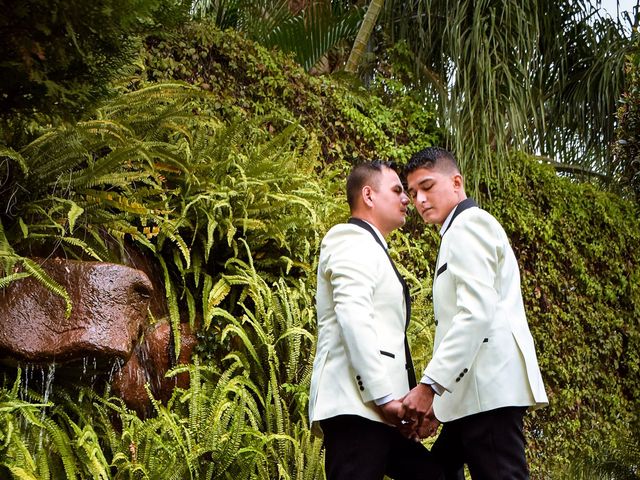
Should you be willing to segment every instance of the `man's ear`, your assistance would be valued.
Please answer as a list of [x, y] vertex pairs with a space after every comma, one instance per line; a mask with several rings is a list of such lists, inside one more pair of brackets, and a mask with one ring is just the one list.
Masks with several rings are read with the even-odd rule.
[[453, 181], [454, 187], [456, 190], [460, 190], [464, 189], [464, 181], [462, 176], [460, 173], [456, 173], [455, 175], [454, 173]]
[[370, 207], [374, 206], [373, 205], [372, 196], [373, 189], [368, 185], [363, 187], [361, 192], [364, 204]]

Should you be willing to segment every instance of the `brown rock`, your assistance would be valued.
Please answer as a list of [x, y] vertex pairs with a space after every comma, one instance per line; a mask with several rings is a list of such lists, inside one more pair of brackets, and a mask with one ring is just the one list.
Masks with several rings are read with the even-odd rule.
[[180, 324], [181, 350], [176, 362], [172, 362], [173, 355], [171, 337], [171, 327], [165, 320], [147, 328], [144, 338], [129, 360], [115, 376], [112, 385], [115, 394], [124, 400], [127, 405], [137, 411], [140, 415], [145, 416], [149, 414], [151, 405], [144, 386], [147, 382], [154, 398], [165, 402], [169, 400], [175, 387], [188, 388], [189, 384], [189, 375], [184, 373], [168, 378], [164, 375], [176, 364], [189, 364], [197, 339], [187, 323]]
[[132, 247], [125, 247], [125, 254], [122, 259], [123, 264], [140, 271], [144, 272], [151, 281], [153, 286], [153, 290], [150, 297], [149, 308], [152, 318], [157, 319], [161, 319], [169, 316], [169, 313], [166, 298], [166, 294], [162, 280], [164, 276], [159, 264], [157, 260], [149, 256], [142, 251]]
[[146, 321], [149, 299], [154, 289], [146, 274], [138, 270], [122, 265], [108, 263], [76, 261], [57, 258], [38, 261], [51, 277], [66, 289], [71, 298], [73, 307], [70, 317], [66, 319], [64, 299], [47, 289], [34, 278], [22, 279], [11, 284], [0, 293], [0, 358], [9, 358], [21, 361], [42, 363], [67, 361], [84, 357], [113, 358], [128, 359]]

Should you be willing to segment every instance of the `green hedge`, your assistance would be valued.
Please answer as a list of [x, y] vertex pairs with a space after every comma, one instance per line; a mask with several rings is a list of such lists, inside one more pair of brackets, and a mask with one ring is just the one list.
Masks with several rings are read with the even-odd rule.
[[529, 160], [512, 173], [504, 190], [493, 192], [493, 201], [489, 207], [502, 221], [513, 242], [521, 267], [527, 308], [551, 402], [550, 407], [535, 416], [535, 431], [540, 434], [532, 442], [544, 462], [557, 457], [561, 462], [570, 462], [578, 452], [585, 455], [600, 454], [592, 449], [614, 447], [626, 432], [638, 432], [640, 403], [640, 265], [637, 254], [640, 250], [640, 223], [634, 211], [635, 205], [587, 184], [580, 184], [558, 177], [553, 170]]

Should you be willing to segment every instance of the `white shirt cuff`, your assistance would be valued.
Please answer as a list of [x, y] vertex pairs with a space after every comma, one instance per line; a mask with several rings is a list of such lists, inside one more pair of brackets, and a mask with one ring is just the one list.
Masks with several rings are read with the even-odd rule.
[[443, 387], [428, 376], [427, 375], [423, 375], [422, 380], [421, 378], [420, 383], [426, 384], [431, 386], [435, 392], [436, 394], [441, 395], [445, 391], [444, 387]]
[[389, 394], [382, 397], [373, 400], [378, 407], [385, 404], [393, 400], [394, 400], [393, 394]]

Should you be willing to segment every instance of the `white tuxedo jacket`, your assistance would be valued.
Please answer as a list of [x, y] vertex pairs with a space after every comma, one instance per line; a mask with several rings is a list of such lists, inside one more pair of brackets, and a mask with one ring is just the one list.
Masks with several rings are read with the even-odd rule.
[[372, 400], [391, 394], [397, 399], [409, 392], [408, 374], [405, 365], [405, 332], [406, 314], [403, 287], [383, 248], [367, 230], [355, 224], [339, 224], [330, 229], [322, 241], [317, 274], [317, 293], [316, 297], [318, 337], [310, 390], [309, 413], [313, 431], [319, 433], [317, 421], [344, 414], [356, 415], [376, 421], [383, 421]]
[[440, 421], [447, 422], [476, 413], [508, 406], [543, 406], [548, 403], [523, 305], [518, 265], [506, 234], [496, 219], [487, 212], [477, 207], [473, 200], [467, 199], [459, 204], [452, 220], [442, 237], [433, 285], [433, 299], [436, 325], [433, 356], [424, 373], [447, 390], [440, 396], [434, 398], [434, 413]]

